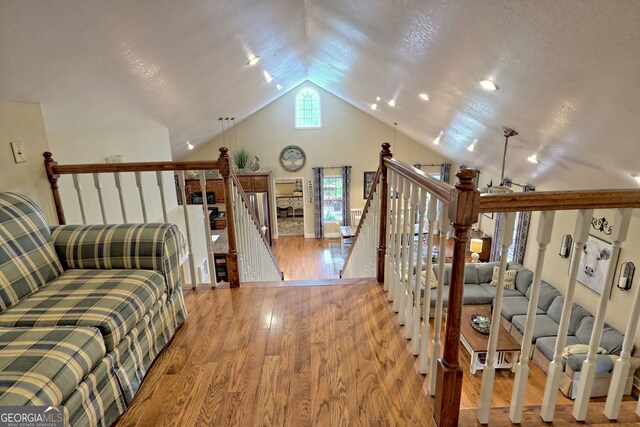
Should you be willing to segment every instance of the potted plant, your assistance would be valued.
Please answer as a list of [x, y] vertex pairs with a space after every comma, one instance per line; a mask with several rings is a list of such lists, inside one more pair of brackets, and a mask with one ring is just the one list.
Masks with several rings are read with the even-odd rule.
[[239, 172], [244, 172], [248, 164], [249, 159], [250, 155], [249, 151], [243, 148], [240, 148], [233, 153], [233, 159], [236, 166]]

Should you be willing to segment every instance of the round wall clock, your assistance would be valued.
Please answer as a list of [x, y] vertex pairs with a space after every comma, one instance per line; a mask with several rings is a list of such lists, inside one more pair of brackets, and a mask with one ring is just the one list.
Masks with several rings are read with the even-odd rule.
[[300, 147], [293, 145], [289, 145], [282, 150], [280, 154], [280, 163], [285, 170], [289, 172], [294, 172], [300, 170], [304, 165], [306, 161], [306, 157], [304, 151]]

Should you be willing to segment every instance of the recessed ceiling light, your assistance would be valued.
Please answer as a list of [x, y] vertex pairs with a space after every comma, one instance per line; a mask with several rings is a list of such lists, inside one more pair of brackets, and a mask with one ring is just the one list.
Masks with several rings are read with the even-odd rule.
[[388, 105], [391, 107], [395, 107], [396, 103], [395, 99], [392, 99], [388, 101]]
[[541, 162], [537, 159], [537, 155], [535, 154], [532, 155], [527, 158], [527, 160], [531, 163], [538, 164]]
[[640, 175], [633, 173], [631, 175], [639, 184], [640, 182]]
[[419, 96], [422, 100], [427, 101], [431, 100], [430, 99], [429, 96], [425, 93], [420, 93]]
[[376, 97], [376, 102], [378, 102], [382, 99], [379, 97], [380, 96]]
[[488, 91], [495, 91], [499, 89], [499, 88], [496, 83], [491, 80], [487, 79], [480, 81], [480, 86], [481, 84], [482, 88]]
[[473, 140], [473, 141], [467, 148], [468, 151], [473, 152], [475, 151], [475, 146], [478, 140], [477, 138]]
[[378, 107], [377, 103], [374, 103], [370, 105], [370, 108], [373, 110], [377, 110], [378, 108]]
[[189, 150], [193, 150], [194, 149], [194, 145], [192, 144], [188, 141], [185, 143], [187, 143], [187, 147]]
[[439, 145], [442, 135], [443, 137], [444, 132], [442, 129], [436, 138], [433, 142], [435, 145]]
[[269, 83], [273, 80], [273, 76], [272, 76], [265, 70], [263, 73], [265, 78], [265, 82]]
[[279, 84], [277, 84], [276, 87], [277, 90], [281, 90], [282, 88], [283, 87]]
[[248, 66], [252, 66], [258, 63], [260, 59], [260, 56], [253, 56], [248, 60], [247, 64]]

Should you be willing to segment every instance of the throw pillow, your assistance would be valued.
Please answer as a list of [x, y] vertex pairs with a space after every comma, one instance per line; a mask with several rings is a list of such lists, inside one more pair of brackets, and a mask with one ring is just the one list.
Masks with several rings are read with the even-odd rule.
[[[438, 281], [433, 271], [430, 277], [430, 285], [431, 289], [436, 288], [437, 288], [438, 284]], [[421, 274], [421, 282], [423, 286], [426, 282], [426, 271], [422, 271]]]
[[[588, 353], [589, 349], [589, 345], [585, 344], [576, 344], [572, 345], [569, 345], [564, 348], [563, 355], [564, 358], [567, 358], [574, 354], [584, 354]], [[596, 354], [606, 354], [606, 350], [601, 347], [598, 347]]]
[[[505, 275], [503, 289], [514, 290], [515, 288], [515, 281], [518, 271], [516, 270], [506, 270]], [[499, 270], [499, 266], [493, 266], [493, 272], [492, 279], [490, 285], [494, 286], [498, 286]]]

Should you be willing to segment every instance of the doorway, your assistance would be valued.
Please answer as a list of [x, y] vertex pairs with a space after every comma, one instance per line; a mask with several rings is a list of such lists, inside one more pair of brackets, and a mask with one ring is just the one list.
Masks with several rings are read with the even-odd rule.
[[295, 178], [274, 178], [275, 213], [277, 232], [277, 236], [304, 236], [304, 218], [305, 214], [304, 203], [304, 179], [300, 177]]

